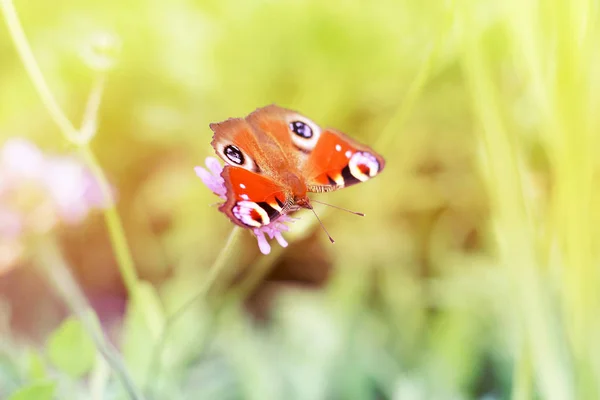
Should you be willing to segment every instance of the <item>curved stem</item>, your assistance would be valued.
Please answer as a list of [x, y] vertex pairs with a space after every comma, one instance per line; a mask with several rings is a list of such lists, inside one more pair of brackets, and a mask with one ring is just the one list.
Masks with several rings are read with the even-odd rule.
[[231, 251], [233, 246], [243, 231], [241, 227], [235, 226], [229, 235], [225, 244], [210, 268], [198, 292], [191, 299], [186, 302], [172, 314], [168, 318], [163, 327], [161, 335], [158, 340], [148, 371], [145, 387], [147, 389], [152, 379], [157, 380], [160, 373], [162, 354], [168, 338], [171, 328], [176, 321], [195, 303], [206, 298], [208, 294], [216, 285], [219, 280], [226, 273], [230, 273], [227, 262], [232, 252]]
[[127, 241], [122, 222], [117, 212], [113, 197], [112, 191], [107, 179], [94, 154], [91, 150], [88, 145], [83, 145], [80, 150], [86, 162], [99, 184], [102, 194], [107, 206], [104, 210], [104, 217], [108, 230], [111, 243], [122, 277], [125, 286], [129, 294], [133, 294], [138, 278], [133, 259]]
[[80, 129], [80, 139], [81, 143], [89, 143], [96, 133], [97, 129], [98, 114], [104, 90], [106, 79], [105, 73], [99, 73], [94, 82], [86, 105]]
[[389, 147], [397, 136], [398, 130], [405, 122], [417, 101], [424, 88], [427, 81], [431, 76], [432, 70], [439, 56], [440, 50], [448, 35], [453, 25], [455, 16], [453, 1], [448, 8], [446, 16], [443, 26], [434, 42], [430, 46], [429, 50], [416, 75], [412, 81], [401, 104], [386, 125], [383, 132], [377, 140], [376, 147], [385, 148]]
[[38, 94], [51, 117], [58, 126], [65, 137], [69, 142], [76, 143], [79, 135], [78, 131], [70, 121], [59, 106], [46, 81], [33, 54], [30, 46], [20, 23], [17, 12], [13, 4], [12, 0], [0, 0], [0, 4], [10, 35], [25, 68]]
[[[196, 294], [195, 299], [207, 296], [211, 289], [215, 287], [219, 280], [219, 278], [222, 278], [224, 273], [229, 272], [227, 266], [227, 262], [230, 256], [232, 247], [238, 239], [243, 230], [242, 228], [235, 226], [229, 235], [227, 241], [212, 265], [201, 287], [200, 291]], [[176, 313], [172, 316], [175, 317]]]
[[136, 386], [128, 372], [118, 351], [108, 342], [93, 315], [93, 309], [86, 299], [78, 285], [56, 244], [51, 240], [42, 239], [37, 245], [37, 262], [43, 267], [45, 274], [57, 292], [71, 310], [80, 320], [94, 342], [96, 347], [111, 368], [120, 379], [129, 397], [135, 400], [140, 400], [144, 398], [140, 391]]
[[273, 266], [283, 252], [283, 248], [279, 247], [274, 248], [270, 257], [262, 257], [255, 263], [251, 267], [247, 277], [233, 290], [232, 297], [235, 301], [242, 301], [253, 292], [265, 277], [272, 269]]

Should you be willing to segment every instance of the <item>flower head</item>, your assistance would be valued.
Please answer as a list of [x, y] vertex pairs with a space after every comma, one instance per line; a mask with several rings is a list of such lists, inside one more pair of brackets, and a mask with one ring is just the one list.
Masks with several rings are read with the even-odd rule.
[[[280, 246], [287, 247], [288, 244], [282, 235], [282, 232], [289, 231], [289, 227], [285, 223], [294, 222], [295, 219], [287, 215], [283, 214], [266, 225], [251, 230], [256, 237], [260, 251], [265, 255], [270, 253], [271, 247], [265, 235], [272, 239], [276, 239]], [[195, 167], [195, 171], [198, 176], [209, 189], [223, 200], [227, 199], [227, 190], [225, 186], [225, 182], [221, 175], [223, 167], [217, 159], [213, 157], [207, 157], [205, 161], [207, 169], [199, 166]]]

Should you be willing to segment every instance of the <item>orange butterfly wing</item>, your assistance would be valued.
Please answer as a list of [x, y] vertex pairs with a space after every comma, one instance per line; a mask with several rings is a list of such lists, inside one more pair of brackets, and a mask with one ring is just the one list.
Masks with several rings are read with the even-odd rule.
[[281, 186], [268, 178], [243, 168], [231, 166], [226, 166], [221, 175], [224, 179], [227, 190], [227, 201], [220, 206], [219, 210], [225, 213], [234, 223], [247, 228], [257, 228], [268, 224], [273, 220], [280, 216], [291, 203], [291, 198]]
[[383, 157], [367, 146], [359, 143], [344, 134], [331, 130], [324, 130], [321, 135], [315, 147], [303, 168], [306, 174], [308, 190], [312, 192], [324, 192], [336, 190], [369, 180], [380, 173], [384, 169], [385, 163]]

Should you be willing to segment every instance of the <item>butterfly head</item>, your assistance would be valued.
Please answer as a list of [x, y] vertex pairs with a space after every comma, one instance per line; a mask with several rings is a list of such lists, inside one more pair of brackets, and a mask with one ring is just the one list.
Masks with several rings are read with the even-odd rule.
[[294, 200], [295, 204], [300, 208], [311, 209], [313, 208], [309, 199], [308, 196], [304, 195], [303, 197], [295, 197]]
[[305, 182], [298, 173], [288, 171], [284, 173], [283, 172], [282, 177], [283, 181], [286, 187], [289, 188], [290, 196], [293, 201], [293, 205], [290, 209], [296, 209], [300, 208], [313, 209], [307, 194], [308, 190]]

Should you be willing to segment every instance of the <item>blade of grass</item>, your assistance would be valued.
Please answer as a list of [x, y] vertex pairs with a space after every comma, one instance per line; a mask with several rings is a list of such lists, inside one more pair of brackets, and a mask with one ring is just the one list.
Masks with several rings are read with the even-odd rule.
[[553, 179], [551, 232], [547, 235], [547, 249], [557, 245], [561, 260], [562, 311], [570, 346], [575, 356], [578, 396], [597, 397], [597, 379], [590, 377], [590, 363], [598, 362], [589, 356], [596, 340], [594, 332], [599, 301], [596, 288], [598, 284], [596, 237], [590, 218], [593, 213], [595, 200], [593, 194], [595, 167], [595, 154], [598, 144], [596, 109], [598, 101], [591, 88], [594, 80], [593, 57], [597, 43], [598, 3], [593, 1], [554, 1], [550, 3], [535, 1], [509, 1], [514, 18], [509, 21], [509, 33], [517, 53], [515, 64], [523, 70], [535, 96], [535, 103], [541, 115], [541, 139], [550, 155]]
[[394, 140], [398, 137], [397, 133], [404, 124], [409, 116], [413, 108], [424, 89], [427, 82], [431, 77], [432, 72], [440, 55], [441, 50], [450, 35], [455, 19], [455, 5], [453, 0], [446, 3], [445, 18], [436, 38], [430, 46], [422, 63], [416, 75], [412, 81], [403, 99], [401, 104], [384, 127], [380, 136], [376, 141], [375, 148], [387, 148], [393, 144]]
[[[495, 216], [493, 223], [500, 262], [508, 269], [515, 292], [512, 308], [517, 314], [518, 332], [527, 346], [522, 349], [530, 348], [537, 386], [545, 399], [564, 399], [573, 398], [573, 388], [570, 376], [570, 366], [564, 353], [557, 327], [553, 322], [550, 299], [543, 288], [542, 277], [536, 269], [537, 265], [535, 229], [523, 191], [523, 178], [522, 167], [515, 140], [506, 129], [501, 115], [497, 91], [481, 41], [483, 34], [473, 21], [473, 16], [466, 11], [463, 15], [462, 26], [464, 30], [465, 48], [463, 62], [475, 112], [481, 124], [483, 149], [481, 159], [484, 172], [488, 174], [487, 181], [491, 207]], [[526, 381], [528, 371], [524, 367], [516, 383]], [[521, 391], [525, 388], [514, 388], [513, 392]], [[526, 353], [518, 357], [529, 357]]]

